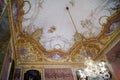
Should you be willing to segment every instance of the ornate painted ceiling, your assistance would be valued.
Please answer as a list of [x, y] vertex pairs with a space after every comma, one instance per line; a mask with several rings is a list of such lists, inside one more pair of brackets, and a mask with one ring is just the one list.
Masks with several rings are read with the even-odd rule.
[[[25, 12], [22, 23], [23, 31], [27, 32], [29, 34], [38, 35], [35, 38], [39, 39], [39, 43], [43, 45], [46, 50], [51, 50], [55, 48], [56, 49], [61, 49], [67, 51], [71, 48], [76, 41], [81, 41], [84, 39], [86, 39], [95, 38], [99, 36], [102, 29], [103, 28], [101, 24], [106, 23], [106, 21], [107, 17], [114, 13], [116, 11], [111, 8], [115, 8], [118, 3], [117, 2], [119, 1], [109, 0], [51, 0], [29, 0], [24, 3], [24, 7], [23, 8]], [[111, 26], [112, 29], [116, 27], [116, 24]], [[35, 34], [34, 34], [35, 32], [39, 32]]]
[[[7, 40], [8, 42], [8, 37], [11, 37], [10, 45], [9, 49], [8, 58], [10, 53], [13, 53], [12, 57], [15, 61], [15, 65], [18, 66], [22, 66], [24, 72], [29, 69], [34, 68], [40, 69], [40, 71], [43, 71], [42, 68], [48, 67], [52, 65], [55, 66], [61, 66], [59, 65], [70, 66], [76, 68], [85, 67], [84, 63], [85, 63], [86, 59], [90, 60], [91, 59], [95, 61], [107, 61], [106, 56], [105, 56], [120, 40], [120, 1], [118, 0], [64, 0], [9, 0], [6, 2], [7, 8], [8, 16], [2, 16], [4, 12], [3, 4], [2, 7], [0, 2], [0, 6], [1, 9], [0, 14], [0, 23], [2, 20], [2, 23], [0, 27], [0, 31], [0, 35], [1, 39], [5, 36], [6, 36], [5, 40], [1, 42], [0, 43], [3, 46], [0, 46], [3, 57], [5, 52], [2, 51], [7, 49], [3, 44], [3, 43], [6, 45], [5, 41]], [[8, 33], [12, 35], [10, 36], [5, 34], [7, 34]], [[2, 58], [1, 57], [0, 63], [2, 62]], [[9, 29], [8, 30], [8, 26], [11, 28]], [[6, 32], [10, 30], [10, 32]]]
[[25, 60], [30, 61], [38, 61], [42, 60], [53, 61], [62, 61], [60, 62], [68, 61], [83, 62], [86, 56], [87, 57], [91, 57], [92, 59], [96, 59], [99, 55], [104, 53], [105, 49], [106, 49], [111, 45], [112, 47], [112, 42], [118, 42], [116, 41], [120, 39], [119, 33], [120, 35], [120, 1], [118, 0], [65, 0], [36, 0], [22, 1], [18, 1], [12, 0], [11, 4], [12, 10], [11, 8], [12, 13], [11, 20], [13, 24], [12, 26], [13, 32], [12, 36], [13, 35], [18, 62], [21, 61], [21, 62]]

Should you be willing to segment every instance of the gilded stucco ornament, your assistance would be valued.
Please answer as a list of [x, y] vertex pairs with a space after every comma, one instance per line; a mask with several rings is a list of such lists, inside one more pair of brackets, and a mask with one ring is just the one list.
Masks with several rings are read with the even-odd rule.
[[76, 32], [74, 36], [74, 39], [76, 42], [83, 41], [84, 37], [81, 33]]
[[[80, 58], [79, 59], [78, 58], [80, 54], [82, 57], [84, 56], [88, 57], [89, 56], [93, 59], [97, 59], [95, 58], [99, 56], [97, 55], [103, 54], [101, 53], [103, 49], [104, 51], [106, 47], [107, 49], [107, 47], [112, 41], [113, 40], [118, 36], [116, 35], [119, 35], [120, 17], [118, 16], [120, 16], [119, 12], [120, 14], [120, 9], [117, 10], [117, 11], [107, 18], [107, 22], [102, 25], [103, 29], [99, 35], [95, 38], [91, 39], [86, 39], [85, 41], [81, 41], [77, 42], [74, 46], [73, 44], [73, 47], [71, 51], [71, 57], [72, 61], [76, 61], [76, 59], [78, 59], [77, 62], [78, 61], [81, 59], [81, 60], [84, 58]], [[115, 29], [111, 30], [111, 25], [115, 23], [118, 23], [118, 25], [116, 25]], [[88, 52], [89, 50], [89, 54], [87, 54]]]
[[18, 63], [25, 62], [23, 61], [28, 62], [33, 62], [42, 61], [42, 56], [43, 58], [42, 53], [44, 49], [37, 44], [36, 40], [35, 40], [30, 36], [29, 36], [26, 34], [23, 34], [19, 35], [19, 37], [16, 42], [16, 47], [15, 45], [17, 53], [16, 55]]
[[[73, 62], [76, 61], [74, 62], [79, 61], [77, 62], [81, 61], [85, 61], [83, 60], [87, 57], [90, 57], [94, 59], [97, 54], [100, 50], [101, 48], [100, 49], [100, 44], [98, 43], [99, 44], [95, 44], [93, 43], [89, 42], [85, 44], [84, 42], [82, 45], [78, 45], [76, 49], [71, 52], [71, 59]], [[89, 44], [88, 45], [88, 43], [89, 43]]]
[[31, 34], [34, 39], [38, 41], [39, 41], [43, 33], [43, 29], [42, 28], [40, 29], [36, 29], [36, 31], [35, 31]]
[[[39, 70], [43, 75], [45, 66], [52, 66], [56, 67], [56, 65], [61, 67], [68, 65], [66, 66], [71, 66], [73, 69], [74, 72], [76, 69], [84, 66], [85, 57], [90, 57], [94, 60], [99, 60], [99, 59], [103, 60], [104, 55], [105, 57], [105, 52], [104, 52], [107, 48], [108, 47], [114, 45], [113, 41], [114, 42], [115, 42], [120, 39], [119, 34], [120, 36], [120, 24], [119, 24], [113, 29], [111, 31], [111, 26], [114, 22], [116, 25], [116, 21], [118, 23], [120, 22], [120, 9], [117, 9], [114, 13], [107, 17], [107, 22], [106, 22], [102, 24], [101, 23], [102, 29], [99, 34], [95, 37], [86, 38], [85, 34], [81, 34], [80, 32], [76, 32], [74, 36], [75, 43], [74, 44], [70, 49], [70, 50], [66, 52], [60, 49], [56, 50], [56, 49], [51, 50], [51, 51], [44, 49], [44, 47], [37, 41], [41, 40], [41, 36], [43, 32], [43, 31], [40, 27], [38, 30], [38, 28], [30, 34], [25, 33], [21, 28], [22, 28], [22, 23], [24, 11], [23, 10], [23, 4], [22, 0], [17, 0], [19, 5], [18, 4], [20, 13], [18, 14], [18, 18], [17, 20], [19, 24], [20, 25], [12, 26], [18, 29], [15, 29], [15, 33], [17, 30], [18, 35], [15, 34], [15, 51], [16, 49], [14, 56], [17, 62], [17, 66], [22, 66], [23, 70], [23, 75], [27, 70], [34, 69]], [[58, 28], [53, 29], [52, 27], [53, 31], [49, 30], [50, 35], [51, 34], [58, 30]], [[102, 54], [102, 58], [100, 58], [101, 56]], [[93, 34], [94, 36], [94, 33], [90, 33]], [[41, 5], [40, 7], [42, 7]], [[86, 27], [85, 25], [84, 27]], [[58, 37], [57, 39], [59, 39]]]
[[[16, 51], [17, 51], [16, 56], [18, 57], [18, 61], [21, 62], [28, 61], [34, 61], [32, 62], [38, 61], [38, 62], [42, 60], [49, 61], [49, 62], [53, 62], [57, 59], [59, 60], [63, 59], [62, 63], [63, 62], [68, 61], [65, 59], [69, 59], [69, 61], [76, 62], [82, 62], [84, 59], [84, 57], [89, 56], [93, 59], [95, 59], [99, 54], [103, 54], [101, 53], [111, 41], [112, 40], [114, 39], [119, 32], [118, 28], [119, 28], [119, 24], [118, 26], [117, 28], [116, 26], [114, 30], [109, 30], [112, 28], [110, 28], [112, 24], [117, 22], [119, 23], [120, 17], [120, 9], [118, 8], [114, 13], [107, 17], [107, 22], [106, 22], [102, 24], [101, 23], [102, 29], [98, 35], [97, 34], [96, 36], [94, 32], [90, 32], [92, 31], [92, 27], [96, 27], [93, 23], [91, 19], [91, 18], [86, 20], [82, 23], [81, 24], [83, 28], [87, 28], [87, 30], [91, 31], [89, 32], [90, 34], [88, 35], [92, 35], [94, 36], [88, 37], [86, 37], [84, 32], [83, 35], [81, 31], [81, 33], [76, 30], [76, 31], [73, 37], [75, 42], [73, 46], [72, 46], [68, 52], [64, 52], [63, 50], [57, 51], [61, 54], [54, 54], [55, 50], [54, 49], [51, 51], [43, 49], [43, 46], [40, 45], [42, 44], [37, 42], [40, 41], [43, 34], [43, 29], [41, 28], [36, 28], [32, 33], [28, 34], [25, 34], [28, 32], [21, 31], [22, 35], [18, 37], [17, 38], [15, 43]], [[18, 15], [18, 21], [20, 25], [17, 27], [21, 27], [23, 18], [24, 11], [23, 10], [23, 3], [25, 2], [19, 1], [18, 0], [19, 7], [20, 5], [19, 9], [20, 13]], [[51, 27], [53, 28], [48, 28], [49, 34], [54, 34], [57, 28], [55, 27]], [[31, 25], [27, 26], [30, 28], [29, 29], [33, 29], [30, 27], [34, 27], [34, 26], [31, 21]], [[40, 11], [36, 11], [38, 12], [32, 16], [36, 16], [35, 17], [32, 21], [36, 18], [37, 14]], [[100, 18], [99, 20], [99, 22], [101, 22]], [[54, 58], [54, 56], [57, 57], [57, 58]], [[26, 13], [29, 13], [29, 9], [28, 12]], [[98, 28], [95, 29], [99, 30]], [[53, 57], [49, 56], [52, 55]], [[42, 4], [44, 1], [41, 3]], [[63, 57], [60, 56], [62, 55]], [[101, 18], [103, 17], [99, 17]], [[57, 39], [59, 39], [58, 37]], [[29, 5], [29, 2], [28, 3]], [[54, 31], [51, 31], [52, 30]], [[70, 57], [67, 57], [68, 56]], [[52, 59], [53, 58], [55, 59]]]

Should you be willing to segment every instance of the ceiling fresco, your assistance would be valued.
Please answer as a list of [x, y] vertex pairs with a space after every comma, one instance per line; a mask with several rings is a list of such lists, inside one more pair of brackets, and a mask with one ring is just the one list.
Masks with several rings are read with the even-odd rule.
[[101, 54], [103, 54], [103, 51], [115, 40], [118, 40], [120, 36], [119, 37], [120, 31], [120, 1], [118, 0], [87, 0], [36, 0], [22, 1], [10, 0], [12, 1], [11, 6], [12, 10], [12, 17], [11, 21], [13, 20], [13, 34], [16, 53], [18, 64], [19, 62], [30, 61], [36, 62], [39, 61], [59, 61], [63, 62], [68, 61], [79, 62], [83, 62], [86, 57], [90, 57], [93, 59], [97, 59], [97, 57]]
[[[119, 0], [77, 0], [35, 0], [24, 1], [24, 5], [23, 9], [25, 14], [24, 14], [22, 22], [22, 30], [27, 33], [34, 36], [34, 38], [38, 40], [40, 44], [42, 44], [46, 50], [59, 49], [66, 50], [64, 51], [69, 51], [75, 42], [83, 41], [84, 40], [98, 37], [102, 31], [104, 26], [100, 25], [107, 22], [107, 18], [113, 14], [116, 10], [116, 6], [119, 6]], [[116, 28], [119, 23], [115, 23], [117, 24], [112, 24], [109, 31], [106, 33], [109, 34]]]
[[[119, 74], [120, 71], [116, 71], [120, 68], [120, 65], [118, 65], [119, 61], [120, 44], [120, 0], [8, 0], [6, 3], [6, 0], [0, 0], [0, 72], [3, 71], [3, 73], [7, 73], [5, 68], [9, 67], [8, 63], [7, 65], [7, 59], [10, 63], [13, 60], [15, 60], [15, 67], [20, 69], [21, 71], [22, 69], [22, 74], [31, 69], [39, 70], [43, 75], [45, 71], [46, 72], [49, 73], [49, 70], [54, 68], [57, 67], [56, 71], [59, 71], [59, 67], [63, 68], [68, 67], [72, 68], [72, 73], [80, 68], [87, 66], [92, 60], [92, 64], [94, 64], [93, 61], [97, 62], [98, 61], [108, 62], [109, 67], [109, 63], [115, 72], [115, 74]], [[93, 67], [92, 66], [87, 69], [92, 69]], [[5, 58], [6, 62], [3, 61]], [[67, 70], [70, 71], [71, 73], [71, 70]], [[115, 53], [114, 55], [112, 54]], [[49, 68], [51, 69], [46, 69]], [[94, 74], [94, 69], [93, 72]]]
[[[69, 67], [74, 71], [78, 70], [78, 68], [81, 68], [87, 66], [86, 64], [92, 61], [92, 64], [94, 64], [93, 61], [97, 62], [101, 61], [106, 62], [111, 61], [111, 56], [108, 56], [108, 61], [107, 60], [107, 58], [105, 54], [109, 52], [120, 40], [120, 0], [8, 0], [7, 9], [5, 9], [9, 12], [5, 12], [1, 9], [2, 13], [4, 12], [4, 15], [0, 17], [0, 64], [2, 64], [4, 60], [2, 60], [5, 55], [6, 49], [8, 49], [8, 58], [11, 62], [12, 58], [15, 60], [15, 66], [21, 68], [22, 72], [22, 74], [26, 72], [28, 70], [33, 69], [38, 70], [43, 74], [48, 67], [52, 69], [53, 68], [58, 67], [56, 68], [63, 67], [61, 68]], [[8, 42], [11, 37], [11, 44], [8, 46]], [[87, 69], [93, 69], [92, 65], [91, 67]], [[12, 53], [13, 53], [12, 57], [10, 57]], [[10, 32], [11, 30], [11, 35], [10, 37]], [[0, 6], [1, 8], [1, 4], [0, 2]], [[118, 50], [117, 55], [119, 52]], [[117, 64], [116, 62], [115, 65]], [[93, 72], [94, 74], [94, 69]], [[10, 29], [9, 28], [10, 25]]]

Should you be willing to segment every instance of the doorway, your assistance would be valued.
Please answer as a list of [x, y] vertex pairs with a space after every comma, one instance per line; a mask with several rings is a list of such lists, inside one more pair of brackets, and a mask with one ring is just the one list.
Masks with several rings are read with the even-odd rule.
[[41, 80], [41, 75], [39, 71], [37, 70], [29, 70], [25, 73], [24, 74], [24, 80]]

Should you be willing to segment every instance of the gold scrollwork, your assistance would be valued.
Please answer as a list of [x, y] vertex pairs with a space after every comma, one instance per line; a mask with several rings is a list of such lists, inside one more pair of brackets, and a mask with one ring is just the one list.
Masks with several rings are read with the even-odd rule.
[[16, 61], [23, 62], [25, 61], [26, 62], [31, 62], [42, 61], [42, 50], [40, 50], [36, 43], [33, 43], [31, 39], [30, 41], [27, 37], [26, 39], [26, 36], [22, 36], [18, 39], [17, 40], [15, 45], [17, 53], [16, 54], [18, 60]]
[[71, 59], [73, 62], [76, 61], [74, 62], [78, 61], [76, 62], [83, 61], [85, 57], [90, 57], [94, 59], [99, 52], [100, 52], [101, 48], [102, 45], [103, 47], [103, 45], [95, 43], [91, 43], [83, 44], [85, 43], [81, 44], [83, 45], [79, 44], [79, 47], [75, 48], [73, 52], [71, 52]]
[[27, 3], [28, 3], [29, 7], [29, 9], [23, 14], [26, 14], [30, 11], [31, 7], [31, 3], [30, 2], [26, 0], [25, 2], [24, 0], [24, 4]]

